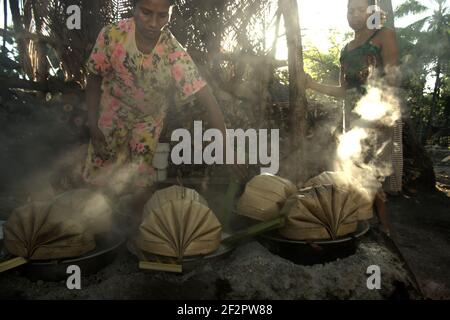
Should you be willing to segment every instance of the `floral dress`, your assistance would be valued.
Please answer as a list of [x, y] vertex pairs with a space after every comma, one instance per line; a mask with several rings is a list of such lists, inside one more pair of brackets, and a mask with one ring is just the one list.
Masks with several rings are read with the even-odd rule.
[[88, 183], [99, 186], [122, 183], [143, 187], [151, 186], [154, 182], [154, 170], [152, 162], [167, 112], [170, 104], [183, 105], [191, 101], [196, 93], [205, 87], [206, 83], [199, 74], [197, 67], [189, 55], [167, 28], [163, 29], [155, 47], [150, 54], [144, 54], [138, 50], [135, 40], [135, 23], [133, 17], [107, 26], [101, 30], [87, 64], [88, 72], [103, 77], [98, 126], [106, 137], [108, 156], [103, 158], [95, 152], [91, 142], [89, 146], [83, 177]]

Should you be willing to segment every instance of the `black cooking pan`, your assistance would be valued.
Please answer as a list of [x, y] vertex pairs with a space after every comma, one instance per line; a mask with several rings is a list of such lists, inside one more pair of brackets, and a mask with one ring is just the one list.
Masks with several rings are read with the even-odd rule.
[[222, 240], [218, 249], [213, 253], [206, 255], [191, 256], [180, 259], [173, 258], [156, 255], [140, 250], [133, 240], [130, 240], [127, 244], [128, 249], [139, 261], [139, 266], [141, 269], [153, 271], [162, 271], [178, 273], [182, 273], [191, 271], [205, 264], [205, 263], [215, 261], [226, 258], [236, 247], [256, 236], [263, 233], [280, 227], [284, 221], [284, 219], [279, 217], [269, 221], [261, 222], [234, 233], [232, 236], [224, 232], [222, 234]]
[[[133, 241], [129, 240], [127, 243], [128, 250], [135, 258], [139, 260], [139, 265], [140, 269], [152, 271], [161, 271], [179, 273], [184, 273], [192, 271], [200, 267], [209, 262], [218, 261], [229, 256], [233, 250], [233, 247], [226, 246], [222, 244], [220, 246], [217, 250], [210, 254], [206, 255], [200, 255], [187, 257], [183, 257], [181, 261], [175, 258], [168, 257], [151, 254], [143, 251], [138, 248]], [[224, 234], [223, 237], [227, 237], [229, 235]]]
[[350, 235], [333, 240], [323, 240], [301, 241], [287, 239], [279, 234], [278, 230], [274, 230], [270, 232], [258, 236], [258, 241], [272, 253], [298, 264], [307, 265], [321, 264], [345, 258], [355, 253], [361, 238], [369, 231], [370, 227], [368, 221], [362, 221], [358, 223], [357, 230]]
[[[117, 233], [100, 234], [96, 236], [96, 247], [94, 250], [76, 258], [56, 260], [35, 261], [31, 261], [15, 269], [22, 275], [25, 276], [34, 281], [38, 280], [59, 282], [68, 278], [67, 269], [71, 264], [80, 267], [83, 276], [94, 274], [112, 262], [116, 256], [122, 244], [125, 244], [125, 238], [121, 235]], [[4, 248], [0, 248], [1, 254], [0, 259], [5, 260], [11, 258]]]

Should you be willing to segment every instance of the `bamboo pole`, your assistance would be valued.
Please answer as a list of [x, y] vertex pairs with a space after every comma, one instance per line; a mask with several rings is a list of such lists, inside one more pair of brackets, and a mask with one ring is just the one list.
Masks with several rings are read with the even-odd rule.
[[28, 262], [29, 261], [22, 257], [16, 257], [9, 260], [1, 262], [0, 265], [0, 273], [2, 273], [18, 267], [28, 263]]
[[237, 232], [231, 236], [226, 238], [221, 242], [223, 246], [231, 247], [235, 247], [240, 244], [241, 241], [247, 240], [251, 238], [267, 232], [273, 230], [282, 228], [284, 226], [286, 219], [284, 215], [275, 218], [267, 221], [260, 222], [246, 229]]

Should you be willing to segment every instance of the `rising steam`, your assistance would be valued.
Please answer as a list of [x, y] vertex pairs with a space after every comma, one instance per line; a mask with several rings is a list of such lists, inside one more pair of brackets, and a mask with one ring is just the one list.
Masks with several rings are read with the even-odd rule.
[[386, 85], [375, 84], [368, 87], [367, 94], [362, 97], [357, 104], [353, 112], [359, 116], [359, 120], [353, 121], [351, 129], [340, 136], [335, 165], [335, 170], [341, 172], [350, 180], [359, 184], [358, 188], [362, 189], [369, 197], [373, 197], [380, 187], [384, 178], [392, 174], [391, 156], [392, 152], [392, 128], [401, 117], [400, 106], [399, 100], [393, 89]]

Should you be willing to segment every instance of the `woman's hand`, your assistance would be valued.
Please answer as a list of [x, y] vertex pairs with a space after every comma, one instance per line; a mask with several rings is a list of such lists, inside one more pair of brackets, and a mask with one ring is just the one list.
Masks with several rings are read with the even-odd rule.
[[94, 126], [90, 128], [91, 140], [92, 144], [94, 148], [94, 152], [100, 156], [103, 160], [107, 159], [108, 155], [106, 138], [105, 137], [103, 133], [98, 127], [99, 126]]
[[310, 89], [317, 92], [339, 98], [344, 98], [345, 96], [345, 89], [342, 85], [337, 86], [329, 85], [324, 85], [317, 82], [312, 78], [309, 74], [305, 73], [303, 84], [304, 85], [306, 89]]

